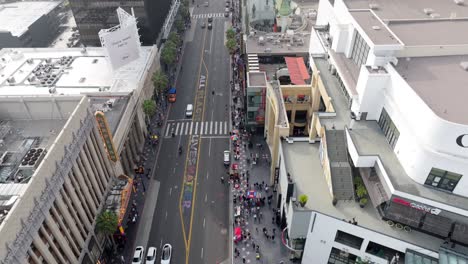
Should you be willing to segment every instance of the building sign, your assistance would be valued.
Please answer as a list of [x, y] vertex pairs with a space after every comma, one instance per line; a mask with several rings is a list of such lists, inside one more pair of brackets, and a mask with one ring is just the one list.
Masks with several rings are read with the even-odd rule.
[[396, 203], [422, 211], [435, 215], [439, 215], [442, 211], [441, 209], [431, 207], [426, 205], [408, 201], [402, 198], [394, 198], [391, 200], [395, 203]]
[[464, 148], [468, 148], [468, 134], [463, 134], [459, 136], [458, 136], [456, 140], [457, 145], [459, 145], [459, 146]]
[[95, 112], [95, 116], [98, 126], [99, 131], [102, 139], [104, 143], [105, 148], [109, 158], [111, 161], [116, 162], [118, 161], [118, 156], [116, 152], [116, 150], [113, 143], [112, 134], [110, 130], [108, 125], [107, 120], [103, 112], [99, 111]]

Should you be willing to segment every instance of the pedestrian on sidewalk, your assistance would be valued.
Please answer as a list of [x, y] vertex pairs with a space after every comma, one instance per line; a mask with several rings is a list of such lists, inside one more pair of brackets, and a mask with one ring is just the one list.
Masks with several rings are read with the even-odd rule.
[[224, 177], [222, 175], [220, 178], [222, 184], [224, 184]]
[[276, 223], [275, 222], [275, 217], [272, 217], [272, 224]]
[[277, 228], [274, 228], [272, 229], [273, 235], [275, 235], [276, 229]]
[[246, 264], [246, 260], [244, 256], [242, 260], [244, 264], [245, 262]]

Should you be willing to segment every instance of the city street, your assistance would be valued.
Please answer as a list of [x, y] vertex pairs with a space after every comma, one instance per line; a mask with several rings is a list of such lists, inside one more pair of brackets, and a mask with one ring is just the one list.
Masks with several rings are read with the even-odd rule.
[[[212, 2], [209, 7], [194, 7], [193, 14], [192, 25], [186, 34], [184, 52], [180, 62], [181, 69], [176, 84], [178, 101], [171, 106], [166, 127], [161, 136], [161, 148], [153, 178], [160, 182], [157, 204], [152, 223], [147, 247], [156, 246], [159, 251], [164, 243], [170, 243], [173, 248], [172, 263], [219, 263], [228, 258], [229, 227], [228, 187], [219, 180], [227, 173], [223, 163], [223, 151], [229, 148], [229, 135], [230, 125], [228, 107], [230, 94], [229, 81], [229, 56], [224, 45], [224, 36], [227, 18], [220, 16], [214, 17], [212, 30], [200, 26], [208, 21], [199, 14], [221, 14], [224, 9], [224, 2]], [[185, 111], [187, 104], [194, 104], [193, 119], [186, 118]], [[178, 153], [179, 145], [183, 149], [182, 154]]]

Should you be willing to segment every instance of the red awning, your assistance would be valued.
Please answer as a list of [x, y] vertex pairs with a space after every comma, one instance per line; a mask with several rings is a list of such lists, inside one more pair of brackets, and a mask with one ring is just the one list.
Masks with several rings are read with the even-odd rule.
[[302, 57], [285, 57], [286, 62], [290, 76], [291, 82], [296, 85], [302, 85], [307, 84], [304, 82], [310, 78], [310, 76], [306, 66]]

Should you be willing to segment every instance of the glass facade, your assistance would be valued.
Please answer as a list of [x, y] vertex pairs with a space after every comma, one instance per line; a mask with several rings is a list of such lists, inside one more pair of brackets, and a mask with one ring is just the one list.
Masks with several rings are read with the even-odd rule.
[[357, 65], [360, 66], [366, 63], [370, 48], [362, 37], [357, 31], [356, 34], [355, 40], [353, 46], [351, 57], [352, 61]]
[[127, 1], [105, 0], [100, 1], [80, 0], [70, 0], [70, 4], [78, 27], [83, 44], [90, 46], [100, 46], [98, 32], [102, 29], [111, 28], [119, 23], [116, 12], [117, 7], [121, 7], [127, 12], [131, 13], [132, 8], [137, 18], [139, 31], [141, 42], [145, 45], [153, 45], [163, 25], [165, 19], [169, 11], [171, 0], [151, 1], [137, 0], [139, 1]]
[[426, 180], [425, 184], [435, 188], [441, 189], [443, 190], [452, 192], [458, 183], [462, 176], [463, 175], [459, 174], [439, 169], [435, 168], [432, 168], [427, 179]]
[[385, 135], [386, 138], [391, 147], [394, 148], [398, 140], [400, 134], [398, 130], [386, 111], [383, 107], [381, 115], [378, 122], [379, 125]]

